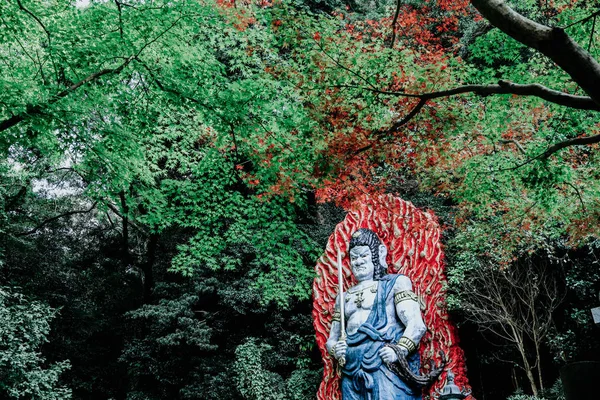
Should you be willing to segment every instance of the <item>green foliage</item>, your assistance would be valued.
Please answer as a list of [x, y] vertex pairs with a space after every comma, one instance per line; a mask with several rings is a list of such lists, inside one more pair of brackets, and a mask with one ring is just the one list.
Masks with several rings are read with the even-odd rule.
[[269, 399], [274, 400], [299, 400], [314, 397], [315, 384], [319, 379], [318, 372], [305, 369], [295, 370], [288, 379], [284, 382], [281, 376], [268, 369], [269, 360], [272, 356], [273, 350], [272, 346], [262, 343], [257, 343], [256, 338], [248, 338], [246, 342], [238, 346], [235, 352], [236, 356], [234, 367], [236, 377], [237, 387], [244, 399], [253, 400]]
[[71, 390], [61, 384], [59, 380], [61, 374], [70, 368], [69, 360], [48, 364], [40, 351], [41, 346], [46, 342], [50, 329], [50, 324], [57, 311], [38, 301], [28, 300], [25, 296], [5, 287], [0, 287], [0, 393], [4, 397], [18, 399], [31, 399], [54, 400], [71, 399]]
[[572, 254], [567, 254], [565, 257], [568, 262], [565, 274], [566, 285], [569, 289], [568, 295], [566, 299], [567, 306], [563, 307], [557, 315], [558, 322], [555, 333], [549, 339], [549, 344], [551, 348], [556, 362], [560, 364], [576, 361], [594, 359], [600, 350], [594, 341], [589, 340], [594, 334], [596, 329], [589, 309], [598, 305], [598, 283], [600, 275], [596, 267], [597, 263], [596, 255], [598, 248], [598, 242], [591, 242], [589, 245]]
[[508, 397], [507, 400], [545, 400], [545, 398], [531, 395], [522, 394], [522, 392], [520, 392]]
[[[135, 331], [126, 346], [119, 360], [126, 365], [131, 384], [128, 398], [163, 399], [173, 398], [181, 391], [193, 392], [201, 382], [194, 382], [198, 367], [199, 358], [217, 348], [211, 341], [212, 330], [204, 320], [199, 319], [194, 309], [201, 296], [205, 295], [210, 288], [184, 285], [177, 287], [171, 284], [161, 283], [156, 289], [160, 299], [157, 304], [145, 305], [127, 314]], [[187, 357], [182, 361], [182, 355]]]
[[272, 350], [271, 346], [263, 344], [257, 345], [251, 338], [247, 342], [239, 346], [236, 350], [236, 355], [235, 370], [238, 389], [244, 398], [250, 400], [268, 399], [269, 400], [281, 400], [286, 398], [283, 382], [279, 375], [264, 369], [264, 363], [262, 359], [265, 353]]

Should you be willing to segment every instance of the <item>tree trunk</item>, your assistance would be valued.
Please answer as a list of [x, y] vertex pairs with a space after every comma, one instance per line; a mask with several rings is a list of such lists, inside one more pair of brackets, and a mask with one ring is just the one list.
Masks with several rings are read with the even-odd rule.
[[156, 257], [156, 252], [158, 245], [159, 235], [155, 233], [150, 235], [148, 242], [147, 258], [146, 262], [141, 265], [141, 270], [142, 268], [144, 286], [143, 287], [143, 300], [144, 304], [148, 304], [150, 302], [154, 285], [153, 271], [153, 267]]
[[532, 368], [527, 358], [527, 355], [522, 342], [519, 342], [518, 346], [523, 360], [524, 368], [527, 377], [530, 383], [533, 395], [537, 397], [539, 392], [534, 375], [533, 376]]
[[531, 388], [534, 396], [537, 397], [538, 397], [538, 390], [537, 385], [536, 385], [534, 376], [529, 366], [529, 364], [527, 361], [526, 369], [525, 371], [529, 381], [530, 381]]
[[523, 362], [523, 366], [527, 377], [530, 383], [531, 388], [534, 396], [538, 396], [539, 391], [536, 383], [535, 378], [532, 372], [532, 368], [527, 357], [526, 350], [524, 346], [524, 341], [522, 335], [520, 335], [514, 327], [511, 327], [513, 334], [514, 339], [522, 358]]
[[535, 341], [536, 357], [536, 361], [538, 373], [538, 378], [540, 390], [544, 391], [544, 386], [542, 378], [542, 374], [541, 361], [539, 346], [540, 348], [539, 341], [537, 338], [537, 335], [535, 335]]
[[129, 251], [129, 233], [128, 226], [129, 228], [128, 213], [128, 208], [124, 191], [119, 192], [119, 196], [121, 204], [122, 220], [122, 258], [124, 263], [126, 267], [131, 263], [131, 259]]

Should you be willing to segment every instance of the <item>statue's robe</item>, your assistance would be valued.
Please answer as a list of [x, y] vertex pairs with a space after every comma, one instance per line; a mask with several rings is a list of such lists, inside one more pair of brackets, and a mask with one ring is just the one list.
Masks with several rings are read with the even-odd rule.
[[[393, 290], [395, 282], [400, 275], [386, 275], [379, 282], [377, 294], [368, 318], [359, 328], [357, 332], [347, 337], [346, 365], [342, 368], [342, 378], [341, 387], [343, 400], [422, 400], [421, 389], [411, 387], [404, 382], [387, 367], [379, 355], [379, 350], [387, 343], [397, 343], [402, 336], [405, 328], [396, 315]], [[420, 365], [419, 354], [416, 352], [407, 358], [412, 371], [418, 373]], [[394, 321], [387, 321], [390, 315], [394, 316]], [[387, 308], [392, 306], [393, 310]]]

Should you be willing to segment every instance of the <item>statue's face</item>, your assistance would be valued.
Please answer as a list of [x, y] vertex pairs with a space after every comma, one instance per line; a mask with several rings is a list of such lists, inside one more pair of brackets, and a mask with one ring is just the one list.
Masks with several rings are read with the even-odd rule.
[[366, 280], [373, 279], [374, 273], [374, 267], [371, 250], [368, 246], [356, 246], [351, 249], [349, 253], [352, 271], [355, 277], [359, 282]]

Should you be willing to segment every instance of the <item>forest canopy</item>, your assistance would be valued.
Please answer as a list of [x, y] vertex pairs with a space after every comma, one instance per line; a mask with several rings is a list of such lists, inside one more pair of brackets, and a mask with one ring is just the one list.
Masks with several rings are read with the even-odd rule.
[[[598, 166], [599, 124], [597, 4], [585, 1], [416, 0], [359, 2], [339, 0], [252, 1], [248, 0], [124, 1], [11, 0], [0, 3], [0, 312], [4, 316], [0, 333], [0, 394], [9, 398], [246, 399], [313, 399], [321, 368], [314, 342], [309, 305], [314, 264], [335, 224], [362, 197], [390, 192], [436, 213], [444, 225], [451, 308], [466, 333], [478, 338], [467, 352], [473, 367], [486, 373], [493, 364], [507, 365], [499, 383], [493, 376], [472, 378], [476, 396], [492, 388], [503, 399], [519, 388], [550, 399], [558, 368], [566, 362], [599, 356], [589, 309], [598, 305], [597, 251], [600, 220]], [[501, 319], [477, 319], [489, 304], [475, 303], [472, 295], [497, 278], [497, 288], [529, 282], [521, 276], [540, 276], [530, 287], [556, 288], [554, 295], [527, 292], [534, 310], [549, 311], [550, 324], [533, 334], [528, 313], [510, 315], [521, 334], [505, 337], [497, 329]]]

